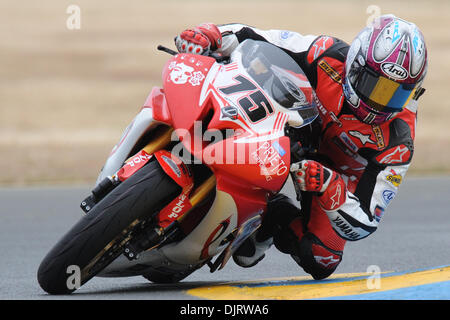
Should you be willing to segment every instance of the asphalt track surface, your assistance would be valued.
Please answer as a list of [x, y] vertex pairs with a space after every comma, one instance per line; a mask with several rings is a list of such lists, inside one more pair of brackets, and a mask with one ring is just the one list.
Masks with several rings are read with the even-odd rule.
[[[267, 252], [266, 257], [257, 266], [248, 269], [240, 268], [231, 261], [221, 270], [211, 274], [206, 266], [195, 272], [180, 283], [172, 285], [155, 285], [141, 277], [119, 278], [94, 278], [73, 294], [66, 296], [51, 296], [42, 291], [36, 280], [36, 272], [42, 258], [56, 242], [80, 217], [79, 203], [89, 192], [89, 186], [75, 187], [0, 188], [0, 300], [65, 299], [125, 299], [129, 300], [242, 299], [275, 298], [286, 299], [321, 298], [342, 299], [450, 299], [450, 269], [444, 266], [450, 265], [450, 177], [406, 177], [396, 198], [391, 204], [384, 216], [377, 231], [368, 238], [347, 244], [343, 260], [332, 278], [319, 282], [314, 281], [287, 255], [280, 253], [273, 247]], [[358, 295], [358, 290], [345, 292], [331, 297], [320, 293], [323, 288], [334, 285], [343, 288], [342, 283], [346, 281], [353, 286], [362, 281], [367, 282], [367, 272], [380, 271], [383, 279], [390, 276], [397, 285], [390, 286], [385, 281], [385, 288], [391, 290]], [[309, 290], [319, 290], [317, 295], [276, 295], [273, 290], [280, 285], [285, 286], [283, 292], [305, 293]], [[293, 196], [292, 186], [288, 184], [284, 191]], [[405, 282], [417, 286], [399, 289]], [[409, 274], [418, 270], [422, 272]], [[364, 278], [360, 273], [366, 273]]]

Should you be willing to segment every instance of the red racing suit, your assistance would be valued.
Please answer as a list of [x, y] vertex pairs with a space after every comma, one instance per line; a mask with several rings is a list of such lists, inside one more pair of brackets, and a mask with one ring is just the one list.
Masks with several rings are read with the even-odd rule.
[[[317, 279], [326, 277], [333, 272], [342, 259], [342, 253], [346, 241], [355, 241], [366, 237], [376, 230], [386, 208], [395, 196], [410, 165], [414, 150], [413, 143], [415, 133], [417, 102], [418, 97], [414, 97], [403, 111], [393, 119], [379, 126], [366, 124], [358, 120], [352, 113], [344, 95], [344, 74], [345, 59], [349, 46], [344, 41], [328, 36], [304, 36], [294, 32], [278, 30], [265, 31], [240, 24], [219, 25], [223, 40], [222, 47], [218, 51], [225, 55], [229, 55], [239, 43], [247, 39], [267, 41], [281, 48], [297, 62], [306, 74], [320, 101], [320, 141], [318, 152], [322, 159], [321, 163], [336, 172], [344, 179], [346, 190], [341, 190], [344, 201], [338, 207], [331, 210], [324, 210], [318, 200], [318, 196], [307, 197], [310, 203], [302, 204], [303, 211], [308, 210], [308, 218], [299, 219], [297, 214], [284, 223], [296, 237], [285, 240], [279, 249], [290, 254], [303, 268]], [[278, 197], [268, 208], [277, 211], [299, 211], [284, 197]], [[286, 241], [292, 242], [286, 245]]]

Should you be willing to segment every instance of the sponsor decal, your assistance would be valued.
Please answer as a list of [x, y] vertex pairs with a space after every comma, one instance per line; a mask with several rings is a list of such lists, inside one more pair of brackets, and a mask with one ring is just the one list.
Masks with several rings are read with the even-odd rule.
[[327, 73], [330, 78], [336, 82], [340, 84], [342, 83], [342, 78], [340, 74], [323, 59], [321, 59], [318, 64], [319, 67]]
[[280, 156], [284, 156], [286, 152], [282, 147], [277, 141], [274, 141], [272, 145], [275, 149], [280, 155]]
[[374, 217], [377, 222], [381, 222], [380, 221], [384, 213], [384, 208], [381, 207], [377, 205], [375, 208], [374, 213]]
[[149, 154], [143, 150], [140, 151], [140, 152], [126, 161], [124, 166], [117, 172], [117, 176], [120, 181], [124, 181], [130, 177], [147, 163], [152, 157], [153, 156]]
[[356, 145], [345, 132], [342, 132], [339, 137], [347, 147], [355, 153], [358, 151], [358, 147]]
[[152, 155], [148, 154], [146, 151], [142, 150], [140, 152], [133, 157], [126, 161], [126, 165], [132, 167], [134, 167], [145, 163], [152, 158]]
[[238, 117], [238, 111], [236, 107], [232, 106], [226, 106], [220, 110], [222, 111], [222, 116], [225, 118], [229, 118], [233, 120], [236, 120]]
[[222, 236], [228, 227], [230, 223], [231, 219], [231, 216], [221, 222], [213, 231], [209, 236], [208, 238], [204, 244], [202, 250], [201, 249], [200, 259], [205, 259], [209, 257], [209, 249], [210, 245]]
[[345, 236], [349, 239], [355, 240], [359, 238], [360, 236], [360, 234], [354, 231], [352, 227], [344, 220], [338, 216], [333, 220], [332, 221], [337, 228], [339, 229], [341, 234], [345, 234]]
[[272, 180], [273, 175], [279, 176], [283, 176], [288, 170], [287, 165], [281, 157], [285, 154], [285, 151], [278, 142], [275, 141], [273, 144], [266, 142], [262, 144], [259, 148], [252, 153], [252, 157], [261, 168], [261, 173], [265, 176], [267, 181]]
[[189, 197], [189, 193], [191, 192], [193, 185], [189, 185], [191, 186], [186, 187], [180, 195], [172, 201], [169, 205], [162, 209], [158, 215], [159, 226], [165, 228], [180, 217], [184, 215], [186, 212], [192, 208]]
[[179, 215], [185, 206], [185, 201], [187, 197], [184, 193], [179, 196], [178, 200], [175, 204], [171, 211], [171, 212], [168, 216], [168, 217], [173, 218], [178, 218]]
[[413, 47], [415, 54], [417, 51], [421, 44], [422, 46], [422, 41], [421, 41], [419, 33], [417, 28], [414, 29], [414, 34], [412, 42]]
[[285, 40], [292, 36], [294, 36], [292, 35], [294, 34], [289, 31], [281, 31], [280, 34], [280, 39]]
[[387, 206], [391, 201], [392, 201], [395, 196], [395, 192], [391, 190], [384, 190], [382, 194], [383, 199]]
[[332, 142], [343, 152], [348, 156], [354, 158], [356, 157], [356, 154], [351, 151], [343, 142], [343, 141], [336, 136], [332, 138]]
[[398, 174], [393, 170], [391, 170], [391, 174], [387, 176], [386, 175], [386, 180], [396, 187], [398, 187], [402, 182], [402, 176]]
[[342, 87], [343, 87], [343, 91], [346, 98], [350, 105], [355, 108], [358, 107], [360, 100], [356, 94], [349, 86], [349, 82], [348, 78], [346, 78]]
[[323, 115], [326, 115], [328, 112], [319, 101], [318, 99], [315, 99], [315, 101], [317, 104], [319, 109]]
[[376, 143], [378, 148], [381, 149], [385, 147], [384, 139], [381, 128], [377, 125], [373, 125], [375, 126], [372, 126], [372, 130], [374, 133], [375, 137], [377, 141], [377, 143]]
[[394, 29], [392, 37], [392, 39], [391, 43], [395, 43], [400, 37], [399, 28], [399, 24], [400, 23], [396, 22], [394, 24]]
[[169, 75], [168, 80], [176, 84], [184, 84], [188, 82], [193, 86], [199, 86], [205, 77], [205, 75], [200, 71], [194, 71], [194, 68], [184, 64], [183, 62], [179, 63], [172, 61], [167, 69], [171, 70]]
[[398, 80], [403, 80], [407, 78], [408, 76], [408, 72], [406, 69], [399, 65], [394, 63], [388, 62], [381, 64], [381, 68], [384, 73], [389, 77]]
[[358, 131], [351, 130], [350, 132], [349, 130], [349, 134], [357, 138], [361, 141], [362, 145], [365, 145], [366, 143], [377, 144], [372, 140], [370, 138], [370, 134], [365, 135]]
[[172, 170], [177, 176], [177, 177], [181, 177], [181, 171], [177, 164], [170, 158], [166, 156], [162, 155], [164, 156], [161, 157]]

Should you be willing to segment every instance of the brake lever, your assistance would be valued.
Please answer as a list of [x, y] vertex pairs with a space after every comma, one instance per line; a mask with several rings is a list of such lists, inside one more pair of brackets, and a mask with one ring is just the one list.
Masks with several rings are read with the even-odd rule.
[[[291, 164], [296, 163], [301, 161], [306, 158], [305, 157], [306, 153], [304, 148], [302, 147], [300, 143], [297, 142], [292, 145], [291, 146]], [[290, 173], [296, 194], [296, 198], [300, 203], [301, 199], [301, 191], [297, 182], [296, 181], [295, 173], [291, 172]]]
[[160, 45], [158, 45], [157, 48], [159, 50], [167, 53], [173, 55], [177, 55], [178, 53], [178, 52], [164, 46]]
[[[218, 63], [228, 60], [228, 57], [220, 55], [211, 51], [212, 50], [206, 50], [202, 55], [211, 57], [215, 59]], [[167, 53], [174, 56], [180, 53], [164, 46], [160, 45], [158, 45], [157, 48], [159, 50]]]

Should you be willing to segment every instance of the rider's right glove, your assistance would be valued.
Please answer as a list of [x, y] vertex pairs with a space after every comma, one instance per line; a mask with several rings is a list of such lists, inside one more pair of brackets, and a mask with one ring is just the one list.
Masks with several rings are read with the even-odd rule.
[[221, 48], [222, 42], [222, 38], [221, 33], [215, 24], [209, 23], [203, 23], [197, 27], [190, 29], [185, 30], [179, 35], [174, 39], [177, 50], [181, 53], [186, 53], [203, 54], [204, 52], [209, 50], [214, 51]]
[[338, 210], [343, 205], [346, 200], [346, 186], [342, 177], [334, 171], [313, 160], [305, 160], [292, 164], [290, 171], [295, 174], [296, 181], [301, 191], [314, 192], [319, 195], [318, 199], [321, 206], [326, 210]]

